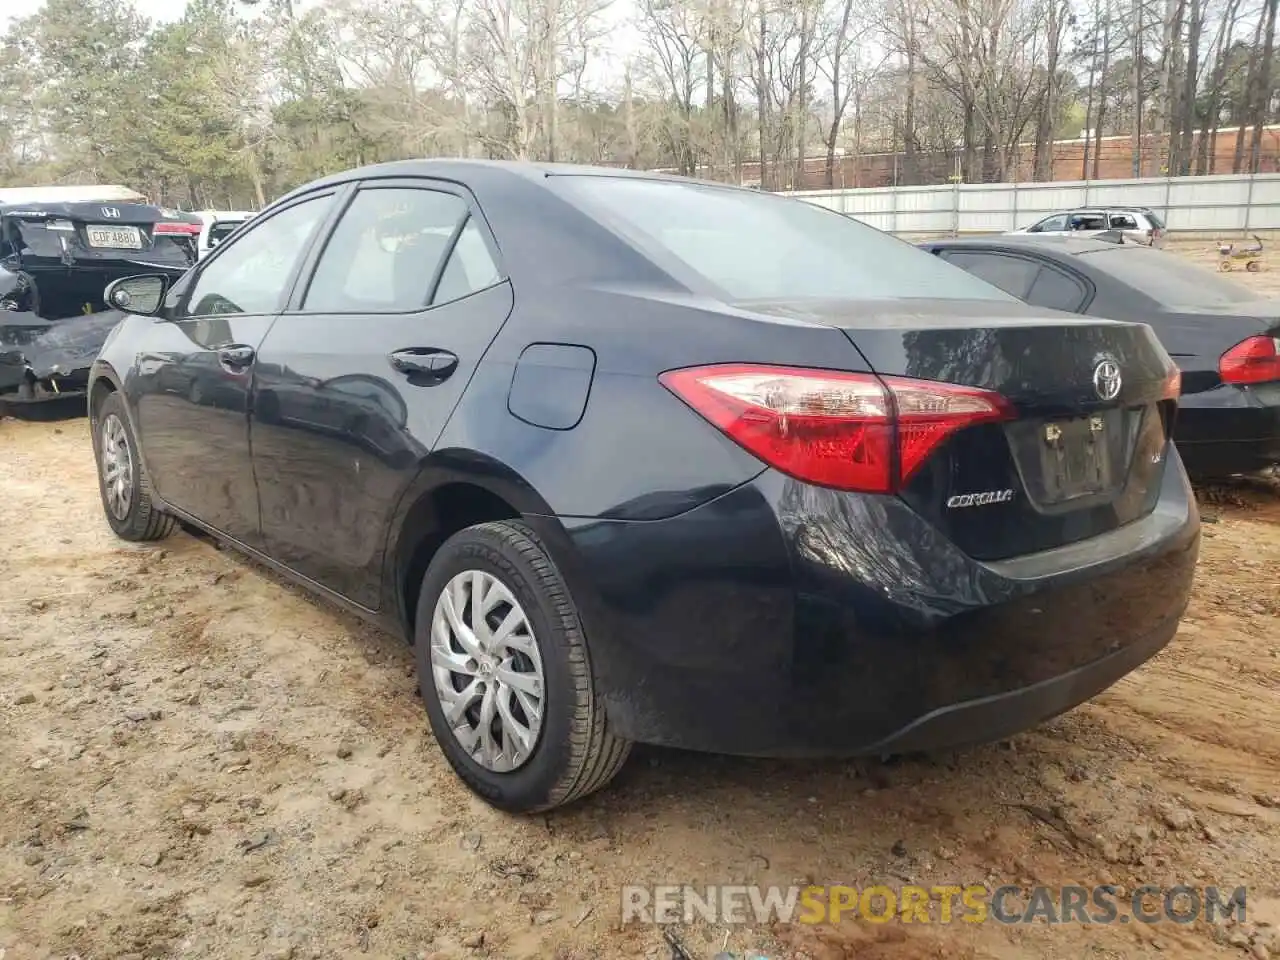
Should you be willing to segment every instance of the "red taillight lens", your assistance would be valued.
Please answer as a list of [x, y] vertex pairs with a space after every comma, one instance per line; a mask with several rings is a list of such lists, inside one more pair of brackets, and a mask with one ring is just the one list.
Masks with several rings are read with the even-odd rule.
[[1253, 384], [1280, 380], [1280, 338], [1258, 335], [1247, 339], [1237, 344], [1221, 356], [1219, 364], [1220, 377], [1224, 382], [1236, 384]]
[[904, 483], [949, 435], [968, 425], [1012, 418], [1013, 410], [1001, 395], [956, 385], [869, 374], [748, 364], [726, 364], [670, 371], [660, 376], [661, 383], [737, 443], [775, 469], [809, 483], [840, 489], [889, 494]]
[[153, 227], [153, 235], [183, 235], [192, 236], [199, 235], [201, 229], [200, 225], [178, 222], [156, 222]]

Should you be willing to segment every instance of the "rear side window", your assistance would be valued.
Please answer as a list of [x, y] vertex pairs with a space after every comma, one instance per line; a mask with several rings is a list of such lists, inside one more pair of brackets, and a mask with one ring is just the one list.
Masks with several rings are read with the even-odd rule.
[[835, 212], [800, 201], [754, 191], [659, 180], [603, 176], [558, 175], [548, 181], [661, 265], [666, 261], [673, 272], [691, 271], [732, 301], [805, 299], [908, 299], [1007, 300], [1000, 292], [916, 247]]
[[464, 297], [493, 285], [500, 279], [500, 273], [490, 253], [479, 225], [471, 217], [459, 236], [442, 275], [433, 299], [433, 304], [442, 304]]
[[1110, 216], [1110, 225], [1112, 229], [1135, 230], [1139, 229], [1138, 222], [1134, 216], [1127, 214], [1114, 214]]
[[1131, 245], [1081, 254], [1090, 258], [1089, 263], [1160, 304], [1169, 307], [1211, 307], [1226, 304], [1249, 302], [1259, 299], [1252, 290], [1189, 262], [1184, 257], [1143, 246]]
[[1088, 292], [1085, 286], [1074, 278], [1063, 272], [1047, 265], [1042, 265], [1026, 298], [1028, 303], [1052, 309], [1074, 312], [1080, 309]]
[[456, 195], [423, 188], [382, 188], [361, 189], [345, 212], [325, 247], [301, 308], [309, 312], [408, 312], [425, 309], [435, 276], [468, 209], [466, 202]]
[[943, 254], [944, 258], [959, 267], [1019, 299], [1026, 299], [1039, 269], [1038, 264], [1025, 259], [993, 253], [983, 252], [951, 251]]

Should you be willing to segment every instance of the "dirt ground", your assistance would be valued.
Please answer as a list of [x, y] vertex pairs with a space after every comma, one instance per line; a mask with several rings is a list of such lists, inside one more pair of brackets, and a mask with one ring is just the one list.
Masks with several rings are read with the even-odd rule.
[[[568, 810], [528, 820], [497, 814], [460, 787], [428, 733], [407, 648], [204, 541], [182, 533], [159, 545], [135, 548], [114, 539], [102, 519], [85, 421], [33, 424], [2, 420], [0, 434], [0, 958], [152, 958], [672, 958], [659, 928], [620, 924], [620, 888], [632, 883], [1073, 884], [1248, 886], [1248, 922], [1231, 925], [866, 924], [760, 929], [692, 925], [678, 931], [690, 959], [717, 953], [826, 960], [1280, 957], [1280, 485], [1242, 485], [1201, 491], [1204, 533], [1197, 588], [1181, 632], [1166, 651], [1090, 703], [1011, 741], [960, 753], [882, 763], [782, 763], [639, 750], [611, 788]], [[1276, 273], [1247, 278], [1280, 291]]]

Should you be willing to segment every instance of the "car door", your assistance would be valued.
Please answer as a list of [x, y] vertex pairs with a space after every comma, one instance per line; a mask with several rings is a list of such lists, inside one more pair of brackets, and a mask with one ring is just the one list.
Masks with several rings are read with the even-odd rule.
[[416, 178], [367, 182], [354, 193], [325, 244], [315, 251], [289, 306], [262, 342], [255, 381], [251, 431], [254, 466], [260, 492], [264, 543], [270, 556], [305, 577], [368, 609], [377, 608], [382, 555], [391, 514], [441, 431], [481, 357], [512, 310], [512, 293], [498, 266], [497, 248], [472, 197], [459, 187]]
[[134, 411], [135, 427], [154, 490], [165, 502], [226, 535], [250, 546], [260, 546], [258, 500], [249, 453], [248, 408], [256, 351], [287, 298], [304, 257], [334, 203], [334, 191], [307, 195], [267, 216], [212, 255], [176, 284], [135, 359], [134, 369], [147, 374], [127, 379], [126, 391]]

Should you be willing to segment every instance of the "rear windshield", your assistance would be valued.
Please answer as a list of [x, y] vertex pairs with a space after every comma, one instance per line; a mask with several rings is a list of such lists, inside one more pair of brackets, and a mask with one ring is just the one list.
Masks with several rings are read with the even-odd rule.
[[1142, 212], [1147, 219], [1155, 229], [1165, 230], [1165, 223], [1159, 215], [1149, 210], [1143, 210]]
[[207, 243], [209, 247], [212, 248], [221, 242], [242, 225], [243, 221], [217, 221], [209, 227]]
[[678, 182], [601, 176], [562, 175], [554, 178], [570, 195], [595, 208], [611, 226], [657, 256], [670, 256], [726, 294], [730, 300], [935, 298], [957, 300], [1012, 301], [1003, 291], [913, 246], [838, 213], [803, 202], [757, 192]]
[[1183, 257], [1142, 246], [1131, 245], [1081, 254], [1090, 257], [1090, 263], [1166, 307], [1207, 307], [1258, 300], [1257, 294], [1241, 284], [1221, 277], [1214, 272], [1187, 262]]

